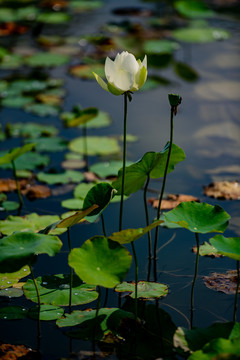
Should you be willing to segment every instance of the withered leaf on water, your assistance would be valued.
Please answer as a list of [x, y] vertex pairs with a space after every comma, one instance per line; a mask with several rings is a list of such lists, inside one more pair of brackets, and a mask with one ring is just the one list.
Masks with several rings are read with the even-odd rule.
[[[174, 194], [169, 194], [167, 197], [167, 199], [163, 199], [161, 205], [161, 209], [163, 210], [172, 209], [174, 208], [182, 202], [191, 201], [199, 201], [199, 199], [191, 195], [179, 194], [180, 195]], [[156, 198], [148, 198], [148, 203], [154, 207], [154, 208], [158, 208], [159, 200]]]
[[35, 350], [30, 349], [32, 348], [28, 348], [24, 345], [3, 344], [0, 344], [0, 356], [2, 360], [16, 360], [20, 358], [28, 360], [40, 359], [40, 354]]
[[[203, 278], [205, 286], [213, 290], [223, 292], [226, 294], [235, 294], [236, 290], [237, 282], [237, 271], [235, 270], [230, 270], [225, 273], [212, 273], [211, 276], [206, 276]], [[239, 287], [239, 291], [240, 293], [240, 289]]]
[[[0, 179], [0, 192], [6, 192], [15, 191], [16, 189], [16, 183], [14, 179], [10, 179], [8, 178], [6, 179]], [[19, 180], [19, 186], [21, 190], [25, 188], [29, 182], [27, 179], [21, 179], [23, 180]]]
[[42, 185], [34, 185], [27, 189], [25, 195], [31, 200], [43, 198], [47, 198], [47, 197], [51, 196], [51, 191], [49, 187]]
[[204, 187], [204, 194], [211, 197], [229, 200], [239, 200], [240, 198], [240, 186], [238, 181], [231, 181], [233, 182], [227, 181], [220, 181], [218, 182], [214, 182]]

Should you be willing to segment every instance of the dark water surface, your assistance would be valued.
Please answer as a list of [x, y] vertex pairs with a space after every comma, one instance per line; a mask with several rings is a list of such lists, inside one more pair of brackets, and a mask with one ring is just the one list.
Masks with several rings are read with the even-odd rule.
[[[176, 166], [175, 170], [167, 178], [166, 193], [182, 193], [192, 195], [211, 204], [220, 204], [232, 217], [230, 225], [224, 236], [240, 236], [239, 201], [221, 201], [206, 197], [203, 193], [203, 186], [215, 180], [239, 180], [240, 166], [239, 158], [240, 150], [240, 60], [240, 21], [231, 15], [221, 14], [209, 22], [214, 26], [230, 30], [232, 34], [231, 38], [223, 41], [204, 44], [185, 44], [176, 52], [175, 59], [186, 62], [199, 72], [199, 80], [195, 82], [186, 82], [175, 75], [171, 68], [159, 70], [159, 74], [173, 81], [169, 86], [162, 86], [147, 92], [140, 92], [133, 95], [133, 101], [129, 104], [128, 121], [128, 133], [138, 136], [139, 141], [128, 144], [128, 159], [134, 161], [139, 159], [148, 151], [161, 151], [169, 137], [169, 116], [168, 93], [179, 93], [183, 99], [174, 123], [174, 142], [186, 152], [186, 160]], [[169, 285], [169, 294], [160, 302], [160, 306], [169, 313], [177, 326], [189, 327], [187, 321], [175, 308], [189, 318], [191, 280], [194, 269], [195, 257], [192, 252], [192, 247], [195, 243], [194, 235], [185, 230], [160, 229], [159, 247], [171, 240], [158, 254], [158, 281]], [[95, 81], [86, 81], [70, 77], [63, 66], [50, 71], [51, 76], [63, 78], [67, 92], [64, 104], [64, 110], [69, 111], [77, 102], [84, 108], [93, 106], [109, 113], [113, 121], [112, 125], [106, 128], [89, 130], [88, 135], [118, 135], [122, 133], [123, 121], [123, 97], [117, 97], [103, 91]], [[222, 272], [235, 268], [235, 261], [228, 259], [212, 259], [200, 257], [199, 274], [196, 286], [194, 324], [200, 327], [205, 327], [216, 321], [231, 321], [234, 296], [212, 291], [205, 286], [201, 278], [215, 271]], [[86, 33], [96, 33], [101, 25], [110, 21], [120, 21], [127, 18], [112, 14], [113, 9], [130, 5], [156, 9], [154, 3], [141, 3], [137, 1], [109, 1], [101, 9], [76, 17], [72, 23], [65, 26], [63, 33], [67, 35], [80, 35]], [[42, 322], [41, 352], [46, 359], [65, 358], [69, 356], [69, 339], [57, 329], [54, 322]], [[37, 323], [30, 319], [22, 321], [0, 321], [1, 341], [11, 343], [23, 343], [35, 349]], [[63, 273], [68, 273], [67, 258], [67, 237], [65, 233], [61, 237], [64, 243], [61, 253], [53, 258], [45, 256], [39, 259], [34, 269], [35, 275]], [[145, 218], [142, 192], [138, 192], [129, 198], [124, 205], [124, 213], [123, 228], [145, 227]], [[57, 196], [47, 200], [25, 201], [26, 212], [37, 212], [41, 214], [62, 214], [61, 200], [72, 197], [72, 193], [61, 196]], [[78, 247], [87, 239], [97, 234], [102, 234], [101, 222], [92, 225], [84, 224], [71, 229], [72, 247]], [[17, 109], [1, 108], [1, 123], [29, 121], [39, 121], [38, 117]], [[139, 279], [146, 279], [147, 269], [147, 240], [144, 236], [135, 244], [139, 261]], [[118, 229], [118, 218], [119, 204], [111, 204], [104, 212], [105, 223], [108, 235]], [[81, 130], [64, 129], [58, 117], [41, 118], [41, 123], [52, 124], [60, 128], [60, 134], [68, 140], [82, 134]], [[91, 344], [80, 340], [74, 340], [71, 347], [75, 353], [85, 349], [91, 350]], [[108, 306], [113, 307], [119, 303], [117, 298], [110, 290]], [[53, 154], [53, 163], [58, 167], [63, 158], [63, 153]], [[161, 181], [152, 181], [149, 187], [160, 191]], [[209, 241], [210, 235], [200, 235], [200, 242]], [[150, 221], [156, 216], [155, 210], [149, 207]], [[127, 281], [134, 278], [133, 266], [128, 274]], [[15, 140], [8, 140], [8, 147], [19, 145]], [[131, 21], [144, 21], [143, 18], [131, 17]], [[28, 300], [20, 300], [21, 305], [29, 306]], [[19, 299], [11, 299], [12, 304], [19, 304]], [[96, 162], [96, 158], [90, 158], [90, 163]], [[15, 195], [11, 195], [8, 199], [16, 199]], [[153, 192], [148, 196], [156, 196]], [[6, 171], [3, 176], [10, 174]]]

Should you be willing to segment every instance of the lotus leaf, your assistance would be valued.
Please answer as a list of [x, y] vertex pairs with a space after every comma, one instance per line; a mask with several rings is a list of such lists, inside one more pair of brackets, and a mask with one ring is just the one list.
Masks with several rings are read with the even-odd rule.
[[41, 254], [48, 254], [49, 256], [53, 256], [61, 250], [62, 243], [58, 237], [56, 236], [40, 234], [36, 234], [32, 232], [16, 232], [0, 240], [0, 272], [4, 273], [9, 272], [15, 272], [21, 269], [24, 265], [32, 264], [35, 260], [35, 256]]
[[78, 183], [84, 179], [84, 177], [81, 172], [72, 170], [68, 170], [63, 173], [47, 173], [39, 172], [37, 175], [38, 180], [46, 183], [51, 185], [56, 184]]
[[210, 241], [210, 242], [216, 249], [219, 254], [229, 257], [235, 260], [240, 260], [240, 237], [231, 237], [227, 238], [222, 235], [216, 235], [208, 241]]
[[80, 278], [87, 283], [102, 286], [109, 288], [115, 287], [118, 283], [122, 282], [130, 267], [132, 258], [130, 253], [123, 246], [104, 237], [96, 236], [84, 242], [81, 248], [76, 248], [71, 251], [69, 255], [69, 264]]
[[0, 288], [1, 290], [7, 288], [8, 288], [14, 284], [18, 283], [19, 279], [23, 278], [30, 274], [30, 271], [28, 266], [25, 266], [16, 272], [6, 273], [0, 274]]
[[[160, 298], [166, 296], [168, 292], [168, 288], [167, 285], [158, 283], [142, 281], [139, 281], [137, 285], [137, 297], [140, 298], [149, 299], [153, 299]], [[132, 283], [123, 282], [123, 283], [117, 285], [115, 289], [115, 291], [120, 292], [124, 292], [131, 293], [130, 297], [135, 298], [135, 285], [136, 284]]]
[[[81, 154], [89, 155], [102, 155], [115, 154], [119, 152], [120, 152], [120, 148], [116, 139], [109, 137], [101, 136], [103, 137], [93, 136], [87, 136], [86, 138], [82, 137], [74, 139], [75, 140], [70, 141], [69, 146], [70, 150]], [[85, 146], [84, 142], [86, 141], [87, 143], [87, 153], [85, 154]]]
[[[60, 274], [56, 275], [52, 275], [40, 277], [36, 279], [40, 295], [41, 303], [46, 304], [60, 306], [65, 306], [69, 305], [70, 287], [70, 275]], [[86, 284], [84, 284], [75, 274], [73, 278], [72, 295], [72, 305], [76, 305], [85, 304], [89, 303], [97, 299], [98, 294], [95, 290], [95, 286]], [[29, 279], [23, 286], [24, 294], [27, 298], [34, 302], [38, 302], [36, 291], [33, 280]]]

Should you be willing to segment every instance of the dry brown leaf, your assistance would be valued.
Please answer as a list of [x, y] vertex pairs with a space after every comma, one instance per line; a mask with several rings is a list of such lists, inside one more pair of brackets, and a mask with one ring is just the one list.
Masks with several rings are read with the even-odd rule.
[[[175, 194], [169, 194], [167, 197], [167, 199], [163, 199], [161, 205], [161, 209], [163, 210], [172, 209], [174, 208], [182, 202], [191, 201], [198, 201], [199, 203], [199, 199], [195, 197], [190, 195], [180, 194], [179, 195]], [[159, 200], [155, 198], [148, 198], [148, 203], [154, 207], [154, 208], [158, 208], [159, 202]]]
[[46, 198], [50, 196], [51, 196], [51, 192], [50, 188], [44, 185], [34, 185], [30, 187], [29, 187], [24, 191], [24, 195], [25, 195], [31, 200], [33, 200], [41, 198]]
[[[15, 180], [9, 178], [7, 179], [0, 179], [0, 192], [6, 192], [15, 191], [16, 189], [16, 184]], [[25, 189], [29, 182], [27, 179], [23, 179], [18, 181], [20, 189], [20, 190]]]
[[[235, 270], [230, 270], [225, 273], [214, 273], [210, 276], [206, 276], [203, 278], [205, 286], [213, 290], [223, 292], [226, 294], [235, 294], [236, 290], [237, 282], [237, 271]], [[240, 287], [239, 289], [239, 294], [240, 292]]]
[[36, 351], [26, 347], [25, 345], [20, 345], [4, 344], [0, 344], [0, 356], [1, 360], [16, 360], [20, 358], [25, 360], [40, 359], [40, 354]]
[[238, 181], [232, 181], [234, 182], [226, 181], [221, 181], [217, 182], [214, 182], [209, 185], [204, 187], [204, 194], [211, 197], [229, 200], [239, 200], [240, 198], [240, 185]]
[[86, 166], [86, 162], [83, 160], [72, 159], [70, 160], [66, 160], [61, 163], [61, 166], [66, 169], [80, 169], [85, 167]]
[[90, 172], [84, 172], [84, 177], [86, 181], [91, 182], [98, 181], [99, 179], [94, 173], [89, 171]]
[[22, 34], [28, 31], [28, 28], [25, 26], [19, 25], [13, 22], [9, 22], [5, 23], [2, 23], [0, 26], [0, 36], [7, 36], [13, 34]]

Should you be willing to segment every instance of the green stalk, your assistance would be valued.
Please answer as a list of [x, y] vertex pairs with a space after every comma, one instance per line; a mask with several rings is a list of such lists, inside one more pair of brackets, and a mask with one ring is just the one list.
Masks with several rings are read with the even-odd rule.
[[190, 329], [192, 329], [193, 325], [193, 320], [194, 302], [194, 289], [197, 276], [198, 272], [199, 254], [199, 234], [197, 233], [195, 233], [196, 242], [197, 246], [197, 250], [195, 264], [195, 269], [194, 276], [192, 284], [191, 293], [191, 308], [190, 325]]
[[236, 261], [237, 277], [237, 281], [235, 297], [234, 306], [233, 321], [236, 322], [237, 315], [238, 301], [238, 295], [240, 283], [240, 275], [239, 264], [239, 260]]
[[40, 347], [40, 339], [41, 335], [40, 318], [40, 308], [41, 304], [40, 295], [36, 280], [34, 276], [32, 267], [33, 266], [29, 265], [31, 275], [35, 288], [37, 296], [38, 304], [38, 315], [37, 319], [38, 323], [38, 333], [37, 337], [38, 341], [37, 348], [39, 351]]
[[[161, 205], [165, 188], [168, 167], [170, 159], [171, 152], [173, 140], [173, 120], [174, 112], [175, 110], [173, 106], [171, 106], [170, 121], [170, 137], [168, 154], [165, 168], [164, 173], [163, 181], [161, 191], [159, 198], [159, 202], [157, 212], [157, 220], [161, 219], [160, 218], [161, 210]], [[158, 240], [159, 226], [157, 226], [155, 230], [154, 252], [154, 277], [156, 282], [157, 280], [157, 261], [156, 263], [157, 255], [157, 244]]]
[[[151, 268], [152, 254], [152, 246], [151, 233], [152, 232], [148, 231], [148, 260], [149, 258], [148, 267], [148, 272], [147, 281], [151, 280], [150, 279]], [[149, 173], [147, 176], [147, 180], [144, 187], [144, 204], [146, 220], [146, 225], [149, 226], [149, 218], [147, 202], [147, 191], [150, 179]]]
[[96, 346], [95, 338], [97, 326], [98, 323], [97, 320], [101, 304], [101, 297], [102, 293], [101, 286], [98, 287], [99, 292], [99, 296], [98, 297], [96, 310], [95, 319], [93, 327], [92, 338], [93, 352], [95, 356]]
[[126, 144], [127, 126], [127, 104], [128, 94], [126, 91], [124, 94], [124, 121], [123, 140], [123, 168], [122, 175], [121, 194], [120, 208], [119, 225], [119, 231], [123, 230], [122, 229], [122, 223], [123, 207], [124, 189], [125, 177], [126, 159]]
[[[72, 301], [72, 295], [73, 279], [73, 270], [71, 266], [70, 268], [70, 285], [69, 302], [69, 313], [71, 313]], [[67, 235], [68, 241], [69, 253], [71, 250], [71, 245], [70, 234], [70, 230], [68, 226], [67, 231]]]
[[83, 131], [84, 147], [83, 151], [84, 153], [84, 160], [86, 164], [85, 167], [86, 171], [88, 171], [88, 155], [87, 140], [87, 128], [86, 124], [83, 124], [83, 129], [82, 133]]
[[104, 218], [102, 213], [101, 215], [102, 228], [103, 234], [106, 238], [107, 237], [106, 232]]
[[11, 162], [12, 163], [13, 173], [16, 184], [17, 192], [19, 200], [20, 206], [21, 208], [23, 205], [23, 201], [19, 185], [18, 179], [17, 177], [15, 164], [13, 159]]
[[138, 265], [136, 253], [134, 244], [135, 243], [131, 242], [132, 250], [134, 259], [135, 269], [135, 320], [137, 320], [138, 314], [138, 303], [137, 292], [138, 276]]

